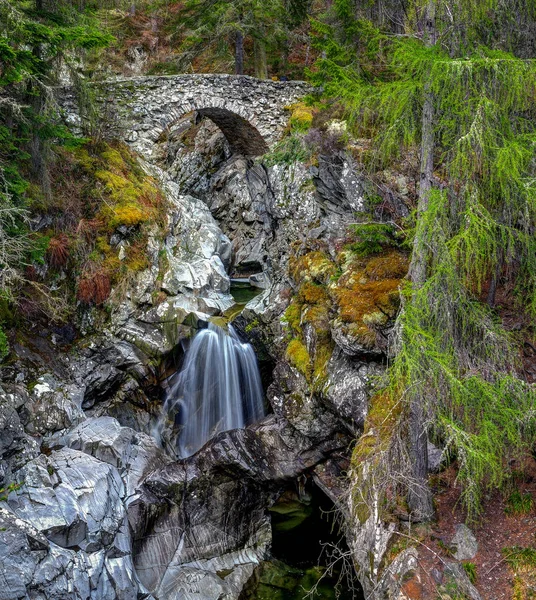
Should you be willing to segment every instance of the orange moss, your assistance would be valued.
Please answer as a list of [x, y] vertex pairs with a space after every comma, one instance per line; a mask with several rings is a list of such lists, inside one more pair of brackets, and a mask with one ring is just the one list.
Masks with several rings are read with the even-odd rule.
[[331, 277], [335, 275], [337, 269], [333, 261], [322, 251], [314, 251], [297, 258], [291, 259], [290, 264], [290, 274], [297, 283], [301, 283], [305, 281], [313, 281], [322, 284], [326, 284], [330, 281]]
[[386, 254], [374, 257], [367, 261], [364, 273], [370, 280], [395, 279], [402, 279], [406, 274], [409, 267], [409, 262], [407, 256], [397, 251], [392, 251]]
[[311, 306], [306, 306], [302, 312], [302, 322], [312, 324], [317, 332], [329, 328], [329, 310], [327, 306], [323, 305], [315, 305]]
[[126, 265], [129, 271], [139, 272], [149, 267], [149, 262], [146, 251], [145, 247], [142, 243], [137, 242], [130, 247], [127, 251], [127, 258]]
[[355, 259], [348, 262], [343, 273], [335, 285], [331, 285], [331, 293], [339, 308], [339, 317], [341, 321], [349, 325], [349, 333], [359, 338], [364, 345], [372, 345], [375, 341], [375, 328], [384, 325], [391, 319], [395, 317], [399, 307], [400, 298], [399, 289], [402, 277], [406, 274], [408, 266], [408, 260], [406, 256], [396, 251], [392, 251], [387, 254], [369, 259]]
[[310, 281], [306, 281], [301, 287], [299, 291], [299, 295], [304, 303], [310, 304], [325, 303], [329, 303], [329, 297], [327, 292], [324, 286], [314, 283]]

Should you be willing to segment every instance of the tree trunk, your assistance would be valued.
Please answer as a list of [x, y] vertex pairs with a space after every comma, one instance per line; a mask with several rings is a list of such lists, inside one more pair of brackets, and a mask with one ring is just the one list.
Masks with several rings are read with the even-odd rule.
[[255, 40], [254, 46], [255, 58], [255, 76], [260, 79], [268, 79], [267, 64], [266, 47], [264, 42], [259, 40]]
[[[418, 290], [424, 285], [427, 275], [428, 250], [422, 239], [422, 234], [419, 230], [419, 222], [429, 206], [429, 199], [433, 181], [434, 127], [434, 99], [431, 90], [431, 81], [427, 80], [424, 87], [424, 95], [422, 119], [421, 158], [419, 196], [417, 210], [417, 228], [409, 274], [414, 290]], [[423, 399], [412, 395], [409, 412], [409, 448], [412, 473], [408, 491], [408, 504], [414, 519], [420, 521], [430, 520], [434, 514], [432, 495], [428, 483], [428, 459], [426, 415]], [[435, 16], [435, 0], [429, 0], [424, 17], [423, 38], [427, 46], [432, 46], [436, 41]]]
[[244, 44], [243, 35], [241, 31], [236, 31], [235, 40], [235, 74], [240, 75], [244, 75]]

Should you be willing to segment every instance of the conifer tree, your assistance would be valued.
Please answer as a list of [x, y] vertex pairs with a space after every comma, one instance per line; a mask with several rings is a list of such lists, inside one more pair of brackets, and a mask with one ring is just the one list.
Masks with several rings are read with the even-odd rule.
[[0, 294], [9, 293], [9, 288], [16, 274], [17, 263], [24, 259], [24, 252], [28, 247], [24, 240], [25, 232], [24, 218], [26, 206], [26, 191], [29, 185], [27, 171], [33, 174], [33, 182], [40, 185], [45, 199], [49, 193], [48, 173], [46, 161], [49, 143], [53, 141], [59, 143], [73, 141], [73, 137], [57, 122], [51, 88], [60, 59], [75, 49], [89, 49], [105, 45], [111, 40], [89, 22], [79, 22], [71, 15], [51, 14], [40, 1], [26, 4], [9, 0], [0, 0], [0, 141], [0, 244], [5, 251], [0, 253]]
[[284, 6], [282, 0], [233, 0], [229, 2], [220, 0], [187, 0], [183, 14], [183, 27], [185, 31], [185, 41], [183, 46], [186, 56], [194, 57], [210, 47], [219, 47], [225, 51], [232, 45], [234, 54], [235, 74], [244, 75], [245, 63], [244, 42], [249, 39], [253, 42], [255, 75], [260, 78], [267, 78], [267, 67], [266, 46], [279, 38], [284, 32]]
[[[323, 82], [325, 95], [343, 101], [349, 120], [358, 136], [373, 135], [375, 142], [370, 168], [382, 168], [405, 152], [421, 148], [421, 174], [410, 276], [411, 283], [399, 320], [399, 349], [389, 371], [388, 392], [402, 399], [406, 408], [398, 431], [408, 431], [408, 501], [417, 519], [430, 517], [430, 495], [425, 486], [425, 433], [436, 437], [458, 460], [458, 477], [464, 486], [463, 496], [470, 517], [479, 513], [482, 487], [500, 485], [508, 476], [508, 458], [530, 448], [535, 439], [536, 398], [533, 390], [517, 374], [517, 351], [511, 337], [482, 300], [483, 288], [502, 274], [509, 277], [526, 312], [533, 315], [536, 308], [536, 268], [533, 234], [536, 224], [535, 166], [532, 157], [536, 135], [535, 118], [536, 67], [532, 58], [526, 58], [526, 48], [518, 49], [504, 31], [504, 3], [499, 0], [453, 1], [442, 5], [416, 0], [406, 5], [403, 36], [392, 29], [380, 28], [359, 13], [351, 0], [335, 0], [331, 16], [314, 24], [323, 54], [318, 63], [318, 80]], [[534, 3], [523, 3], [525, 23], [534, 22]]]

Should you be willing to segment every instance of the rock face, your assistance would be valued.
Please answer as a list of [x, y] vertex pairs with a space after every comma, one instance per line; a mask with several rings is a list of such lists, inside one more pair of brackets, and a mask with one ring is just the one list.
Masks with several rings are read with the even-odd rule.
[[[267, 554], [271, 537], [270, 523], [267, 508], [275, 500], [282, 485], [292, 480], [347, 443], [347, 439], [339, 435], [316, 445], [273, 415], [252, 428], [222, 433], [208, 443], [198, 454], [157, 471], [145, 480], [140, 497], [129, 506], [129, 518], [134, 538], [134, 551], [136, 571], [144, 585], [158, 597], [216, 600], [221, 597], [236, 597], [256, 566]], [[232, 577], [224, 575], [232, 569]]]
[[464, 524], [458, 524], [456, 527], [456, 532], [451, 541], [451, 545], [454, 550], [454, 557], [458, 560], [469, 560], [473, 558], [478, 551], [478, 543], [472, 531]]
[[17, 486], [0, 505], [0, 537], [2, 541], [0, 552], [0, 598], [10, 599], [29, 598], [30, 590], [38, 590], [40, 598], [111, 599], [136, 599], [140, 593], [149, 598], [134, 571], [131, 554], [131, 542], [126, 515], [127, 506], [135, 497], [135, 490], [141, 478], [151, 469], [164, 466], [169, 461], [151, 438], [119, 425], [112, 417], [89, 419], [62, 435], [57, 435], [48, 441], [55, 448], [48, 455], [42, 454], [28, 462], [18, 471], [12, 481]]

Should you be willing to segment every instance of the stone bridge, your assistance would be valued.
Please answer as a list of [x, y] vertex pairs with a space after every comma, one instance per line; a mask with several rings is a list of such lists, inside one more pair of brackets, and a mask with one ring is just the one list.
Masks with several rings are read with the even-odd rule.
[[[144, 156], [150, 160], [156, 142], [165, 138], [166, 134], [187, 114], [196, 111], [199, 117], [208, 117], [221, 128], [234, 152], [249, 156], [261, 155], [279, 139], [288, 122], [289, 114], [285, 107], [294, 103], [312, 90], [306, 82], [294, 81], [285, 82], [257, 79], [247, 76], [194, 74], [196, 75], [154, 76], [124, 78], [92, 84], [97, 107], [97, 114], [106, 124], [107, 133], [124, 140]], [[60, 96], [60, 105], [63, 109], [68, 123], [76, 127], [82, 124], [74, 87], [64, 87]]]

